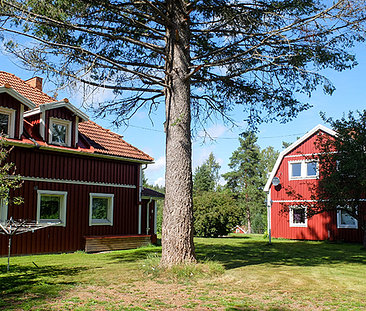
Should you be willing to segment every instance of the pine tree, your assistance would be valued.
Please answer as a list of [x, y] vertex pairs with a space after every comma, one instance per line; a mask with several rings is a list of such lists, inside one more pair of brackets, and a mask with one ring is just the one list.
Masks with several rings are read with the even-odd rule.
[[263, 190], [264, 185], [263, 172], [263, 165], [261, 162], [261, 155], [259, 146], [257, 144], [257, 138], [255, 134], [251, 132], [245, 132], [239, 139], [240, 146], [235, 150], [230, 158], [229, 167], [232, 170], [222, 175], [227, 182], [227, 187], [237, 196], [238, 200], [245, 211], [248, 228], [248, 232], [252, 233], [252, 219], [253, 215], [264, 214], [259, 211], [264, 205], [265, 196]]
[[[365, 0], [355, 0], [332, 2], [266, 0], [262, 1], [186, 0], [65, 0], [61, 1], [29, 0], [2, 0], [0, 4], [0, 29], [5, 48], [19, 58], [27, 68], [49, 74], [53, 81], [58, 81], [60, 87], [81, 82], [82, 86], [99, 87], [112, 90], [117, 97], [112, 101], [101, 103], [96, 110], [98, 117], [114, 114], [116, 126], [131, 118], [142, 106], [153, 112], [160, 104], [165, 105], [166, 159], [166, 191], [162, 239], [162, 265], [170, 266], [177, 263], [195, 261], [192, 222], [192, 180], [191, 123], [197, 127], [216, 117], [221, 117], [226, 122], [233, 122], [232, 110], [240, 104], [244, 113], [242, 117], [252, 125], [273, 120], [285, 122], [311, 106], [296, 99], [296, 92], [309, 94], [321, 84], [326, 93], [331, 94], [335, 89], [331, 82], [319, 73], [318, 69], [329, 68], [340, 71], [356, 65], [355, 57], [346, 51], [354, 41], [364, 41], [362, 24], [365, 20]], [[15, 42], [7, 37], [7, 33], [26, 36], [27, 40]]]

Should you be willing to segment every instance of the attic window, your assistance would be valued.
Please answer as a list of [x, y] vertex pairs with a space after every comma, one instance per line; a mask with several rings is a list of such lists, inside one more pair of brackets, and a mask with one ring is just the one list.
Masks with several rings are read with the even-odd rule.
[[314, 179], [318, 178], [318, 163], [319, 162], [315, 161], [299, 160], [301, 161], [297, 161], [289, 162], [289, 178], [290, 180], [299, 179]]
[[12, 138], [14, 137], [15, 119], [15, 110], [6, 108], [0, 107], [0, 133], [1, 133], [8, 136]]
[[63, 120], [52, 118], [50, 118], [50, 122], [49, 129], [50, 127], [49, 138], [49, 143], [52, 144], [60, 145], [65, 146], [71, 146], [71, 121]]

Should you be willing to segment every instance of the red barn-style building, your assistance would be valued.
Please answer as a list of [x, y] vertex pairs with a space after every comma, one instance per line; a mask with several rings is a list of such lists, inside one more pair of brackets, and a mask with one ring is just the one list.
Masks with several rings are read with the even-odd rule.
[[[22, 187], [12, 192], [14, 195], [23, 197], [25, 203], [20, 205], [9, 205], [4, 202], [0, 203], [0, 222], [11, 218], [35, 220], [39, 223], [55, 223], [55, 226], [16, 236], [12, 243], [12, 254], [25, 254], [67, 252], [79, 250], [100, 251], [138, 247], [156, 240], [156, 209], [155, 200], [161, 195], [142, 188], [142, 169], [153, 162], [153, 158], [126, 142], [121, 136], [106, 129], [89, 120], [87, 115], [75, 107], [66, 99], [58, 101], [44, 93], [42, 89], [42, 79], [37, 77], [25, 81], [9, 73], [0, 71], [0, 130], [7, 135], [7, 143], [14, 147], [7, 160], [16, 164], [16, 173], [20, 175], [24, 183]], [[8, 243], [6, 236], [0, 234], [0, 255], [6, 255]]]
[[[328, 135], [333, 136], [337, 134], [334, 131], [322, 125], [318, 125], [283, 151], [281, 152], [269, 177], [264, 189], [267, 193], [268, 223], [268, 228], [270, 236], [277, 238], [308, 240], [325, 240], [338, 241], [363, 242], [363, 232], [356, 220], [343, 211], [324, 212], [307, 219], [306, 214], [306, 208], [303, 204], [311, 202], [310, 197], [309, 185], [316, 185], [318, 178], [318, 162], [309, 160], [312, 155], [317, 153], [315, 143], [318, 135]], [[301, 194], [302, 200], [294, 200], [294, 198], [286, 194], [286, 189], [293, 189], [296, 193]], [[290, 207], [288, 213], [283, 213], [283, 208], [284, 204]]]

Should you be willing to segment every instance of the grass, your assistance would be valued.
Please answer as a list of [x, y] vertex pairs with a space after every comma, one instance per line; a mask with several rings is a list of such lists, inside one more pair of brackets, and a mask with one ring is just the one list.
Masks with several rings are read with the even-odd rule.
[[178, 310], [269, 310], [273, 311], [298, 310], [366, 310], [366, 253], [359, 244], [349, 244], [321, 242], [274, 240], [271, 246], [260, 235], [235, 235], [228, 238], [211, 239], [195, 238], [196, 251], [199, 264], [177, 267], [169, 271], [162, 271], [159, 266], [161, 247], [147, 247], [133, 250], [96, 254], [87, 254], [80, 252], [69, 254], [11, 257], [10, 273], [6, 272], [6, 258], [0, 258], [0, 310]]

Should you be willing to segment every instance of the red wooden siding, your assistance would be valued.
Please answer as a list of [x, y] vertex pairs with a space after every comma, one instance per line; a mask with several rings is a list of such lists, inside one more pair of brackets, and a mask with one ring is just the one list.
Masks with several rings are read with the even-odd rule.
[[[6, 93], [0, 93], [0, 107], [3, 107], [12, 109], [16, 110], [15, 119], [15, 126], [14, 137], [17, 138], [19, 137], [20, 113], [21, 106], [22, 104], [17, 100], [13, 98], [13, 97]], [[24, 111], [28, 111], [28, 107], [23, 105], [24, 107]]]
[[[67, 184], [62, 184], [43, 182], [31, 182], [25, 182], [22, 188], [16, 191], [16, 194], [22, 196], [26, 203], [22, 205], [9, 207], [9, 213], [14, 219], [21, 218], [35, 219], [37, 208], [37, 186], [39, 190], [48, 190], [67, 191], [66, 223], [66, 227], [56, 226], [38, 230], [33, 233], [27, 233], [17, 236], [13, 239], [12, 250], [12, 254], [46, 253], [72, 251], [83, 249], [85, 241], [84, 236], [117, 235], [129, 235], [138, 233], [138, 203], [135, 199], [137, 189], [117, 188], [98, 186]], [[89, 226], [89, 193], [114, 193], [113, 226], [107, 225], [103, 225]], [[7, 255], [7, 238], [4, 236], [0, 236], [1, 255]]]
[[286, 191], [292, 189], [296, 193], [301, 195], [303, 200], [310, 200], [310, 193], [309, 187], [317, 184], [317, 179], [301, 179], [289, 180], [289, 162], [307, 159], [311, 159], [311, 155], [317, 152], [314, 144], [317, 138], [317, 134], [314, 134], [283, 157], [281, 164], [279, 166], [275, 175], [280, 179], [280, 185], [275, 187], [271, 184], [271, 198], [273, 202], [271, 210], [271, 233], [273, 238], [279, 238], [313, 240], [326, 240], [363, 241], [363, 233], [361, 228], [356, 229], [342, 228], [337, 229], [337, 212], [328, 213], [324, 213], [314, 216], [308, 220], [307, 227], [290, 227], [289, 213], [283, 213], [284, 204], [287, 206], [301, 206], [301, 202], [295, 202], [295, 198], [288, 195]]
[[138, 185], [139, 164], [131, 162], [124, 162], [103, 157], [99, 158], [94, 156], [86, 156], [69, 153], [48, 151], [43, 149], [15, 147], [10, 155], [9, 160], [17, 165], [17, 173], [25, 177], [34, 177], [83, 181], [88, 181], [104, 183], [113, 183], [133, 185]]
[[[12, 254], [46, 253], [72, 251], [83, 249], [85, 242], [85, 236], [134, 235], [138, 234], [138, 175], [140, 170], [138, 164], [102, 158], [55, 152], [49, 152], [44, 150], [15, 147], [10, 155], [9, 160], [17, 165], [17, 173], [26, 177], [37, 177], [55, 179], [60, 179], [60, 182], [54, 182], [31, 180], [26, 180], [21, 188], [16, 190], [15, 195], [24, 197], [25, 203], [19, 206], [9, 206], [8, 217], [36, 220], [37, 207], [37, 190], [67, 191], [66, 227], [51, 227], [17, 236], [13, 239]], [[107, 225], [101, 225], [89, 226], [89, 193], [114, 193], [113, 226]], [[82, 182], [125, 184], [135, 186], [131, 188], [82, 184]], [[0, 255], [7, 255], [7, 236], [0, 236]], [[63, 180], [67, 180], [72, 183], [64, 183]]]

